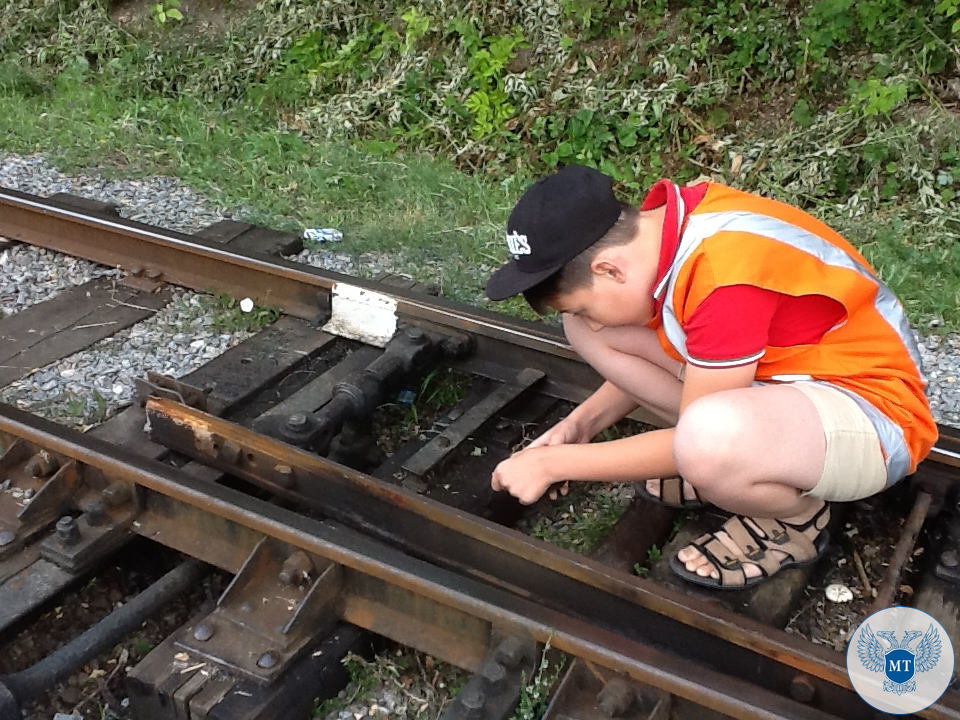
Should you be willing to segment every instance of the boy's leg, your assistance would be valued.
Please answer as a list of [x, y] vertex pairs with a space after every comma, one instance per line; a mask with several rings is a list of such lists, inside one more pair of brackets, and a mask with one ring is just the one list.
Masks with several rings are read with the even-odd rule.
[[[887, 474], [876, 431], [856, 402], [836, 389], [812, 385], [767, 385], [714, 393], [689, 405], [676, 429], [675, 449], [679, 470], [706, 499], [733, 513], [760, 518], [775, 518], [789, 525], [803, 526], [821, 511], [825, 500], [848, 500], [873, 494], [884, 488]], [[718, 579], [720, 570], [696, 548], [690, 545], [677, 555], [688, 571]], [[742, 540], [736, 543], [727, 533], [717, 532], [716, 537], [742, 565], [747, 578], [761, 574], [759, 566], [746, 559]], [[802, 531], [811, 541], [816, 539], [829, 517], [824, 513]], [[749, 531], [759, 531], [755, 521], [745, 520]], [[779, 560], [787, 555], [771, 550]]]
[[677, 422], [682, 384], [678, 377], [683, 366], [664, 352], [653, 330], [642, 326], [604, 327], [598, 330], [591, 329], [587, 322], [576, 316], [565, 314], [563, 318], [564, 331], [573, 348], [603, 377], [634, 398], [638, 403], [671, 425]]
[[[682, 383], [678, 377], [684, 365], [665, 354], [654, 331], [644, 326], [611, 327], [594, 330], [581, 318], [568, 314], [563, 316], [565, 333], [573, 348], [603, 377], [634, 398], [638, 404], [662, 419], [671, 426], [676, 424], [679, 411]], [[696, 500], [698, 496], [692, 485], [684, 481], [682, 486], [673, 487], [676, 502]], [[661, 497], [661, 479], [650, 479], [645, 484], [647, 492], [656, 497]]]

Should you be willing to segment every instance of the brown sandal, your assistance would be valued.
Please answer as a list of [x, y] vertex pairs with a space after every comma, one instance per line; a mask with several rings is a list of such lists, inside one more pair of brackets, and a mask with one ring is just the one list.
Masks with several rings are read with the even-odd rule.
[[655, 503], [673, 508], [690, 510], [705, 507], [706, 503], [701, 500], [694, 489], [692, 497], [687, 494], [684, 481], [678, 476], [660, 479], [660, 494], [656, 495], [647, 490], [644, 482], [640, 482], [638, 486], [640, 495]]
[[[691, 543], [720, 573], [719, 580], [687, 570], [684, 562], [675, 556], [670, 561], [670, 567], [677, 576], [696, 584], [716, 589], [741, 589], [759, 584], [782, 569], [801, 566], [815, 562], [824, 553], [829, 541], [829, 534], [826, 529], [830, 516], [828, 502], [805, 523], [793, 524], [770, 518], [758, 518], [733, 515], [720, 527], [741, 551], [739, 558], [715, 533], [707, 533]], [[746, 563], [756, 564], [762, 574], [748, 578], [745, 568]], [[814, 539], [809, 538], [803, 531], [815, 527], [820, 532]], [[786, 557], [778, 557], [773, 550], [784, 553]]]

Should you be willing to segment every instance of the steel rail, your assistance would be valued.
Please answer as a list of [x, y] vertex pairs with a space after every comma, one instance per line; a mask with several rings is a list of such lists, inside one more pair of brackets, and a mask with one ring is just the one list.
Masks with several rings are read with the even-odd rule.
[[[39, 197], [0, 187], [0, 235], [131, 272], [154, 274], [172, 283], [203, 292], [216, 291], [278, 307], [285, 313], [317, 322], [327, 315], [334, 286], [339, 283], [382, 293], [387, 289], [377, 283], [258, 254], [233, 252], [227, 247], [200, 238], [132, 221], [86, 214]], [[389, 294], [396, 299], [398, 315], [467, 331], [492, 344], [490, 348], [481, 348], [490, 359], [502, 358], [505, 345], [517, 346], [557, 359], [552, 368], [561, 386], [584, 382], [598, 384], [600, 379], [582, 362], [557, 329], [399, 288], [389, 288]], [[926, 460], [960, 468], [960, 450], [954, 436], [948, 443], [937, 442]]]
[[[568, 654], [580, 657], [716, 711], [746, 720], [773, 720], [779, 718], [802, 720], [837, 720], [840, 716], [811, 707], [750, 683], [744, 679], [618, 635], [574, 615], [546, 608], [521, 596], [412, 557], [384, 543], [330, 521], [312, 519], [215, 483], [198, 487], [173, 468], [7, 406], [0, 406], [0, 430], [99, 471], [112, 480], [130, 483], [332, 561], [362, 575], [381, 580], [437, 604], [454, 608], [498, 627], [520, 627], [534, 638]], [[955, 720], [960, 717], [960, 709], [945, 708], [929, 717]], [[872, 710], [864, 705], [864, 719], [872, 716]]]
[[[22, 192], [0, 188], [0, 235], [131, 272], [148, 272], [172, 283], [200, 291], [218, 291], [279, 307], [284, 313], [318, 322], [328, 312], [330, 295], [335, 284], [341, 283], [379, 292], [385, 290], [381, 284], [256, 253], [236, 253], [225, 246], [196, 237], [127, 220], [112, 220], [79, 212]], [[389, 288], [397, 300], [399, 314], [506, 341], [544, 353], [572, 359], [577, 357], [558, 330], [399, 288]]]

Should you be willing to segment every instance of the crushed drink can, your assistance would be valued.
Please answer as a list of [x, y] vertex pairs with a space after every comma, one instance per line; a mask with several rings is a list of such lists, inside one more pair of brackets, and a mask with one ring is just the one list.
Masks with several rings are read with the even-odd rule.
[[303, 239], [317, 243], [336, 242], [343, 240], [343, 236], [342, 232], [334, 228], [308, 228], [303, 231]]

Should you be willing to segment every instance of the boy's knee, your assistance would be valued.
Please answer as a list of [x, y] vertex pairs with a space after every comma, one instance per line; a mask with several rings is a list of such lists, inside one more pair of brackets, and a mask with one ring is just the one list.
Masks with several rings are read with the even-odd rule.
[[729, 401], [718, 395], [710, 395], [698, 399], [689, 405], [681, 416], [675, 430], [674, 443], [674, 453], [679, 473], [697, 487], [703, 488], [722, 482], [732, 474], [741, 462], [741, 455], [738, 451], [743, 445], [746, 423], [744, 415]]
[[563, 314], [562, 321], [564, 333], [568, 341], [576, 351], [587, 342], [596, 343], [597, 337], [597, 333], [591, 329], [583, 318], [570, 314]]

